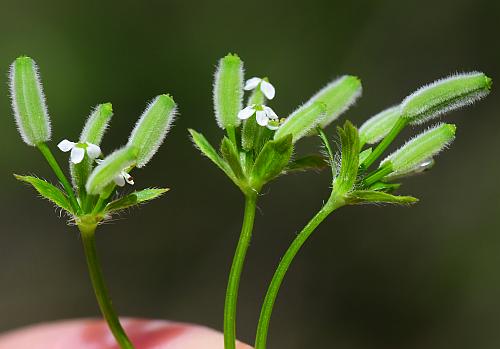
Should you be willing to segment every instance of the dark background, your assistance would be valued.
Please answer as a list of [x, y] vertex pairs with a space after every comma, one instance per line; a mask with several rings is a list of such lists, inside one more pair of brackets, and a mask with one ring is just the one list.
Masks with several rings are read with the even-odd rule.
[[[221, 330], [226, 277], [242, 219], [242, 196], [223, 174], [191, 147], [186, 128], [199, 129], [215, 144], [223, 134], [215, 124], [211, 99], [212, 76], [217, 59], [229, 52], [237, 52], [246, 62], [247, 77], [268, 75], [278, 90], [272, 106], [283, 117], [329, 80], [344, 73], [360, 76], [364, 84], [364, 97], [344, 116], [359, 125], [366, 117], [397, 102], [420, 85], [456, 71], [483, 70], [497, 82], [500, 74], [500, 46], [499, 42], [500, 2], [491, 0], [409, 1], [131, 1], [0, 1], [1, 120], [0, 165], [2, 187], [0, 249], [0, 331], [38, 322], [75, 317], [98, 316], [76, 228], [66, 226], [53, 207], [13, 179], [11, 173], [32, 174], [55, 180], [39, 153], [22, 143], [11, 118], [6, 77], [9, 64], [17, 55], [30, 54], [40, 66], [53, 124], [53, 150], [63, 164], [68, 158], [54, 147], [63, 138], [75, 140], [91, 107], [101, 102], [113, 101], [115, 115], [102, 147], [106, 153], [125, 143], [130, 129], [150, 98], [165, 91], [173, 94], [182, 112], [160, 152], [147, 168], [134, 173], [136, 187], [167, 186], [173, 189], [164, 198], [123, 216], [98, 231], [98, 247], [113, 300], [121, 315], [162, 318], [200, 323]], [[365, 206], [343, 208], [322, 224], [295, 260], [283, 286], [272, 321], [269, 348], [498, 348], [500, 344], [500, 163], [500, 123], [498, 90], [472, 108], [445, 117], [458, 125], [458, 137], [451, 149], [439, 157], [436, 167], [427, 175], [406, 180], [401, 192], [418, 196], [422, 202], [411, 208]], [[238, 323], [239, 338], [252, 343], [261, 300], [277, 261], [296, 233], [318, 209], [330, 191], [328, 171], [282, 177], [267, 187], [260, 201], [253, 240], [241, 284]], [[300, 143], [298, 154], [318, 147], [317, 138]], [[398, 143], [417, 130], [409, 130]]]

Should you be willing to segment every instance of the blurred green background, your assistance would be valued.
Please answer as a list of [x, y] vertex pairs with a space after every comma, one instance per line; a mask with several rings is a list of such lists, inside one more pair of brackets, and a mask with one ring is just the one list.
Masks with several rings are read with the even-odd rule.
[[[40, 66], [53, 124], [53, 148], [62, 164], [68, 159], [54, 147], [63, 138], [75, 140], [91, 107], [101, 102], [113, 101], [115, 115], [102, 147], [106, 153], [125, 143], [129, 132], [150, 98], [164, 92], [172, 93], [179, 104], [181, 114], [160, 152], [146, 169], [135, 171], [136, 187], [167, 186], [173, 189], [163, 198], [103, 226], [98, 235], [98, 247], [113, 300], [121, 315], [162, 318], [200, 323], [221, 330], [226, 277], [242, 219], [242, 197], [229, 180], [191, 146], [186, 128], [201, 130], [215, 144], [223, 134], [215, 124], [211, 102], [212, 76], [217, 59], [228, 52], [237, 52], [246, 62], [247, 77], [268, 75], [278, 90], [272, 106], [283, 117], [329, 80], [344, 73], [360, 76], [364, 84], [364, 97], [344, 116], [359, 125], [365, 118], [397, 102], [420, 85], [456, 71], [483, 70], [497, 82], [500, 76], [500, 2], [491, 0], [355, 1], [128, 1], [0, 1], [1, 116], [0, 166], [2, 185], [0, 251], [0, 331], [42, 321], [98, 315], [77, 233], [50, 204], [35, 197], [34, 192], [15, 181], [11, 173], [32, 174], [55, 180], [39, 153], [22, 143], [11, 116], [6, 76], [9, 64], [17, 55], [30, 54]], [[365, 206], [343, 208], [323, 223], [295, 260], [282, 289], [271, 324], [270, 348], [499, 348], [500, 342], [500, 213], [500, 105], [497, 88], [483, 103], [445, 117], [458, 125], [458, 138], [429, 174], [407, 180], [401, 192], [421, 197], [421, 203], [411, 208]], [[241, 285], [237, 334], [243, 341], [252, 342], [261, 301], [273, 269], [289, 242], [320, 206], [329, 193], [329, 173], [284, 176], [267, 187], [262, 196], [253, 239]], [[298, 154], [316, 149], [319, 140], [312, 138], [300, 144]], [[418, 130], [412, 129], [401, 137], [399, 143]]]

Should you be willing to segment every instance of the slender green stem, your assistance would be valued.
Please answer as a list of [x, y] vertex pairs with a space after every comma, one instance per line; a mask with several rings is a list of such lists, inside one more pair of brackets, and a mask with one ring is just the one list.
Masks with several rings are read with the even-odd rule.
[[379, 168], [364, 179], [363, 182], [364, 186], [369, 186], [375, 183], [383, 178], [392, 172], [393, 172], [392, 167], [390, 163], [386, 163], [381, 167]]
[[373, 162], [377, 160], [403, 129], [408, 123], [408, 119], [400, 117], [389, 133], [387, 135], [370, 154], [365, 160], [362, 165], [362, 169], [367, 169]]
[[275, 302], [281, 285], [288, 269], [294, 258], [302, 246], [322, 221], [336, 209], [343, 205], [343, 201], [339, 199], [333, 193], [328, 201], [321, 209], [308, 223], [296, 237], [283, 256], [277, 268], [268, 288], [261, 310], [257, 331], [255, 343], [255, 349], [265, 349], [267, 340], [270, 320]]
[[225, 349], [235, 349], [236, 345], [236, 313], [238, 294], [239, 284], [247, 250], [251, 239], [256, 208], [257, 193], [246, 194], [245, 201], [245, 206], [244, 217], [240, 236], [235, 253], [230, 271], [225, 300], [224, 319], [224, 345]]
[[92, 214], [97, 214], [103, 209], [106, 204], [106, 200], [108, 199], [101, 196], [100, 195], [95, 205], [93, 211], [92, 209]]
[[95, 226], [79, 226], [80, 230], [89, 273], [94, 290], [101, 312], [121, 349], [134, 349], [134, 347], [121, 325], [114, 309], [106, 287], [104, 281], [103, 275], [100, 267], [95, 244]]
[[42, 153], [64, 188], [67, 193], [72, 207], [76, 213], [80, 213], [80, 207], [73, 191], [72, 187], [51, 151], [45, 143], [38, 143], [37, 146], [41, 153]]
[[238, 143], [236, 137], [236, 132], [235, 127], [227, 127], [227, 129], [226, 130], [229, 138], [238, 148]]

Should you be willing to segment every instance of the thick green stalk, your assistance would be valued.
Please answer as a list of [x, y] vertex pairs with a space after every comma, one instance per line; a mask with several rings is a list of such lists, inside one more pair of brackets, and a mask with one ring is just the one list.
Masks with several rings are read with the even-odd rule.
[[68, 195], [71, 205], [75, 213], [80, 213], [80, 207], [76, 198], [74, 194], [73, 189], [71, 185], [67, 179], [52, 153], [48, 147], [45, 143], [38, 143], [37, 146], [41, 153], [42, 153], [52, 169], [63, 186]]
[[336, 209], [343, 205], [343, 200], [339, 199], [333, 192], [329, 200], [321, 209], [308, 223], [296, 237], [283, 256], [269, 285], [261, 310], [257, 331], [255, 343], [255, 349], [265, 349], [269, 327], [270, 320], [276, 299], [281, 285], [288, 269], [294, 258], [302, 246], [318, 226], [318, 225]]
[[239, 284], [247, 250], [251, 239], [256, 208], [257, 193], [251, 193], [245, 195], [245, 206], [244, 217], [240, 236], [233, 260], [229, 276], [225, 300], [224, 319], [224, 345], [225, 349], [235, 349], [236, 345], [236, 313], [238, 294]]
[[100, 267], [95, 244], [95, 225], [79, 225], [88, 268], [91, 280], [98, 303], [102, 314], [121, 349], [134, 349], [134, 347], [121, 325], [114, 309], [106, 287], [104, 281], [103, 275]]

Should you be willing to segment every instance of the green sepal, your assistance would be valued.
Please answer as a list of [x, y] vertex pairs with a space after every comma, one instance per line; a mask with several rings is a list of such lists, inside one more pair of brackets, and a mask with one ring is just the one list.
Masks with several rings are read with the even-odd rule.
[[191, 139], [195, 145], [201, 152], [204, 155], [208, 158], [215, 164], [229, 177], [234, 181], [232, 182], [237, 182], [237, 179], [230, 167], [222, 157], [218, 153], [203, 135], [192, 129], [188, 129], [191, 135]]
[[169, 190], [168, 188], [152, 188], [148, 189], [144, 189], [139, 191], [136, 191], [121, 198], [113, 201], [106, 205], [104, 212], [106, 213], [110, 213], [118, 211], [150, 201], [157, 198], [161, 196]]
[[316, 126], [316, 130], [323, 144], [324, 149], [327, 157], [326, 159], [327, 163], [331, 169], [332, 178], [332, 182], [334, 180], [337, 175], [337, 167], [335, 161], [335, 157], [331, 146], [327, 136], [324, 131], [320, 126]]
[[290, 161], [286, 167], [284, 171], [287, 173], [294, 172], [300, 172], [312, 170], [316, 170], [318, 171], [323, 169], [328, 166], [328, 161], [323, 157], [319, 155], [308, 155]]
[[282, 173], [282, 172], [289, 162], [293, 151], [292, 135], [290, 134], [276, 140], [267, 142], [256, 159], [252, 171], [252, 186], [258, 190], [266, 183], [270, 181]]
[[23, 176], [14, 174], [15, 178], [20, 181], [31, 184], [37, 191], [42, 197], [50, 201], [59, 207], [63, 209], [72, 214], [74, 213], [68, 198], [62, 191], [55, 186], [48, 182], [42, 179], [36, 177], [30, 176]]
[[245, 120], [243, 124], [241, 136], [242, 140], [242, 148], [246, 151], [251, 151], [254, 147], [255, 142], [257, 135], [260, 126], [258, 125], [254, 116], [253, 116]]
[[244, 179], [245, 177], [240, 161], [239, 153], [237, 149], [235, 144], [226, 137], [223, 137], [221, 144], [220, 150], [222, 155], [226, 162], [230, 167], [235, 176], [240, 179]]
[[358, 171], [359, 161], [359, 152], [360, 144], [358, 132], [351, 122], [346, 121], [343, 128], [342, 126], [337, 128], [341, 143], [341, 165], [340, 170], [333, 182], [333, 191], [341, 194], [342, 195], [352, 190], [355, 183]]
[[348, 204], [379, 203], [398, 204], [402, 205], [415, 203], [419, 201], [417, 198], [410, 196], [397, 196], [385, 193], [380, 191], [368, 190], [358, 190], [347, 194], [345, 199]]

